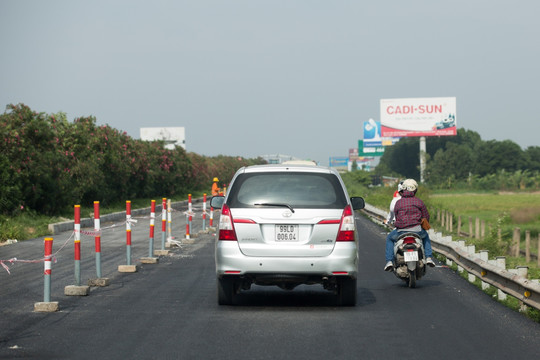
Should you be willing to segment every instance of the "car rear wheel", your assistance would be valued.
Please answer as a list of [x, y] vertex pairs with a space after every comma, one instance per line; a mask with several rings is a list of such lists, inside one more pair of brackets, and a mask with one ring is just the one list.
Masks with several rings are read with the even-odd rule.
[[338, 299], [341, 306], [355, 306], [357, 299], [357, 279], [345, 278], [340, 278], [338, 284]]
[[218, 305], [233, 305], [236, 293], [236, 282], [234, 278], [228, 277], [218, 278], [217, 288], [218, 296]]

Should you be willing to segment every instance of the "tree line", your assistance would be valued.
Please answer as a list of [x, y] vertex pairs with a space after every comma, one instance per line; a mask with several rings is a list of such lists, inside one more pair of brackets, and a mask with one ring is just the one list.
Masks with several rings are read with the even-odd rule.
[[164, 149], [164, 143], [160, 141], [149, 142], [131, 138], [126, 133], [105, 125], [98, 126], [94, 117], [80, 117], [69, 123], [65, 113], [49, 114], [36, 112], [23, 104], [10, 104], [0, 118], [0, 214], [11, 215], [25, 209], [49, 215], [60, 215], [75, 204], [90, 205], [96, 200], [105, 205], [133, 198], [172, 197], [176, 195], [209, 189], [214, 176], [227, 183], [236, 170], [242, 166], [265, 163], [263, 159], [248, 159], [226, 156], [208, 157], [186, 152], [181, 146], [172, 150]]
[[[499, 141], [493, 140], [483, 141], [478, 133], [470, 130], [458, 129], [456, 136], [431, 137], [426, 138], [426, 159], [425, 180], [430, 186], [448, 188], [467, 187], [477, 189], [538, 189], [540, 185], [540, 146], [530, 146], [523, 150], [519, 145], [509, 140]], [[393, 175], [401, 177], [411, 177], [419, 179], [420, 175], [419, 164], [419, 137], [401, 138], [395, 145], [387, 147], [376, 170], [377, 174], [384, 175]]]

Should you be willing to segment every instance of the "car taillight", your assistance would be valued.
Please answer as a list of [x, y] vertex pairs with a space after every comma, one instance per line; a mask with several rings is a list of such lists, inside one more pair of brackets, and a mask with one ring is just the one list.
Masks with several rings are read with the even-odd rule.
[[355, 241], [355, 228], [354, 217], [352, 209], [350, 205], [347, 205], [343, 211], [341, 219], [340, 226], [336, 240], [337, 241]]
[[233, 241], [237, 241], [237, 237], [235, 231], [233, 223], [233, 219], [229, 208], [225, 203], [222, 208], [219, 224], [219, 233], [218, 240]]

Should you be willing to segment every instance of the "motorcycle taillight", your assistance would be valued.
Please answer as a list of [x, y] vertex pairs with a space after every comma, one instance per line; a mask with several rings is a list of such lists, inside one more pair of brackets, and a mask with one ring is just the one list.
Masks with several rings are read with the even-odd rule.
[[405, 237], [403, 241], [404, 244], [414, 244], [416, 242], [416, 238], [411, 236], [407, 237]]

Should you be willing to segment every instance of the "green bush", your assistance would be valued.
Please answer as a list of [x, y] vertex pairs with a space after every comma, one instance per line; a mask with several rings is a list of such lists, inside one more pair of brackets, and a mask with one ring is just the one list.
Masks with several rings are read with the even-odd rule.
[[171, 197], [201, 190], [210, 190], [213, 177], [217, 176], [223, 184], [227, 184], [240, 166], [265, 163], [263, 159], [245, 159], [237, 157], [220, 156], [212, 158], [187, 153], [180, 146], [173, 150], [164, 149], [163, 142], [149, 142], [133, 139], [125, 133], [106, 125], [98, 126], [94, 117], [80, 117], [70, 124], [63, 113], [49, 115], [35, 112], [23, 104], [8, 105], [5, 113], [0, 116], [0, 132], [3, 140], [0, 144], [0, 214], [14, 215], [22, 208], [46, 215], [71, 215], [73, 204], [90, 205], [96, 200], [105, 206], [131, 199]]
[[372, 182], [370, 173], [366, 171], [357, 170], [350, 172], [342, 173], [341, 176], [346, 186], [348, 192], [350, 196], [359, 196], [366, 197], [369, 192], [368, 187]]

